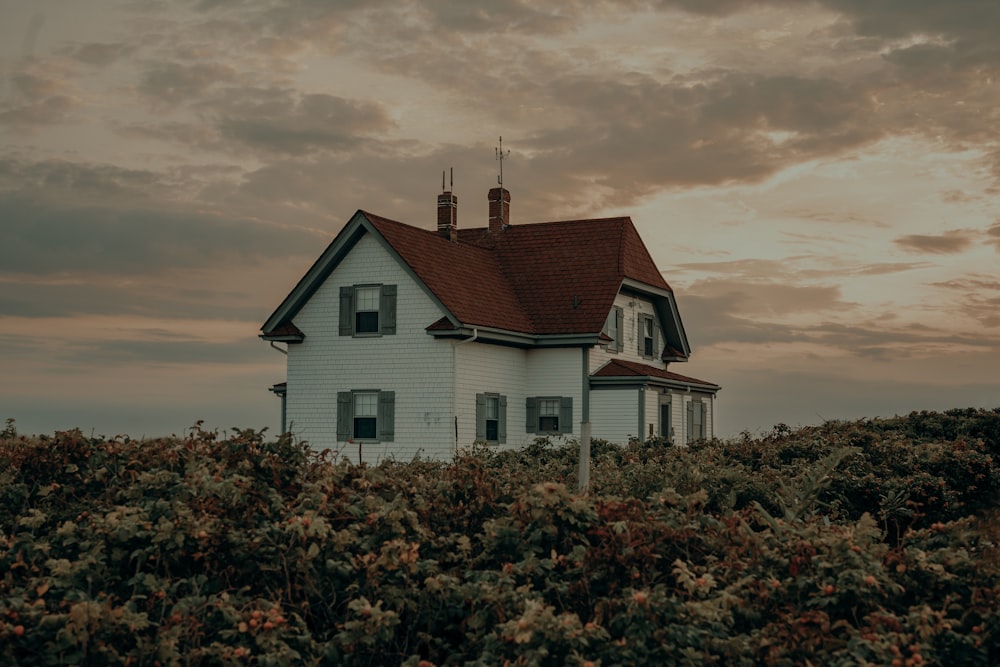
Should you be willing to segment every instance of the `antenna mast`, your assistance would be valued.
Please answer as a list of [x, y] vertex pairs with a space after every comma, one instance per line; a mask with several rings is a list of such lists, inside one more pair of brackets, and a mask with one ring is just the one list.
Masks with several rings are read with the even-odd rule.
[[[502, 135], [499, 138], [499, 147], [495, 149], [495, 155], [500, 164], [498, 179], [498, 184], [502, 191], [503, 187], [503, 160], [511, 154], [509, 148], [505, 153], [502, 147]], [[502, 193], [501, 195], [501, 201], [502, 199]]]

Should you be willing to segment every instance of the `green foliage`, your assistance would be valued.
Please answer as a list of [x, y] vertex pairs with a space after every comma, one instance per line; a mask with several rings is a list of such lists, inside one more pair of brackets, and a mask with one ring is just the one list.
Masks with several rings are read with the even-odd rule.
[[656, 439], [619, 446], [594, 442], [591, 492], [574, 494], [578, 448], [541, 439], [516, 452], [474, 448], [449, 462], [417, 461], [368, 467], [330, 460], [286, 436], [272, 442], [251, 429], [222, 434], [195, 426], [188, 437], [141, 441], [85, 437], [78, 429], [35, 438], [17, 434], [11, 420], [0, 436], [0, 664], [21, 665], [511, 665], [800, 665], [990, 665], [1000, 663], [1000, 411], [959, 410], [792, 430], [782, 424], [763, 436], [677, 447]]

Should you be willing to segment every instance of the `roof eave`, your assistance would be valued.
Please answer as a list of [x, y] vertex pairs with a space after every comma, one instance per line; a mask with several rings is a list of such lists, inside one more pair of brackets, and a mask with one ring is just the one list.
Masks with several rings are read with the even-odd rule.
[[257, 336], [263, 340], [268, 341], [283, 342], [291, 344], [298, 344], [303, 342], [305, 335], [303, 334], [299, 335], [291, 334], [272, 334], [262, 333]]
[[484, 342], [510, 345], [521, 347], [575, 347], [596, 345], [600, 343], [600, 333], [592, 333], [532, 334], [490, 327], [462, 324], [452, 330], [427, 330], [428, 335], [438, 338], [459, 338], [468, 339], [475, 336], [477, 341]]
[[721, 386], [708, 383], [687, 382], [645, 375], [601, 376], [597, 377], [591, 375], [590, 380], [591, 386], [622, 386], [653, 385], [689, 391], [699, 391], [714, 394], [721, 390]]

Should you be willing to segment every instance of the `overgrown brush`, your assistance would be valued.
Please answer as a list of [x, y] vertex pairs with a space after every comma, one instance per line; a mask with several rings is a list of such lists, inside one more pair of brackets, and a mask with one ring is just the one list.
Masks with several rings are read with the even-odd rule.
[[419, 665], [815, 664], [988, 665], [1000, 663], [1000, 464], [1000, 411], [959, 410], [805, 428], [678, 447], [656, 440], [619, 446], [594, 443], [591, 493], [574, 494], [577, 448], [539, 441], [519, 451], [469, 450], [449, 462], [419, 461], [364, 467], [334, 461], [287, 437], [271, 442], [254, 430], [222, 434], [195, 427], [188, 437], [134, 442], [125, 437], [89, 439], [76, 430], [49, 437], [20, 437], [9, 421], [0, 441], [0, 665], [404, 664]]

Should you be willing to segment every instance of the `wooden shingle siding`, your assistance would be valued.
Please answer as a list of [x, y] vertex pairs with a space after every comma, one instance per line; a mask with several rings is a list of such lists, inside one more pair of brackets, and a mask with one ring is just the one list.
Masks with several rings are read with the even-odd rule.
[[458, 418], [458, 447], [467, 447], [476, 440], [475, 403], [476, 393], [496, 393], [506, 397], [506, 442], [499, 448], [520, 447], [528, 441], [524, 429], [524, 412], [525, 384], [527, 375], [525, 351], [520, 349], [473, 342], [455, 345], [456, 375], [456, 400], [455, 413]]
[[[425, 326], [443, 316], [442, 312], [378, 242], [366, 234], [297, 314], [294, 322], [307, 336], [301, 344], [289, 346], [287, 419], [294, 436], [308, 441], [313, 448], [339, 450], [354, 461], [358, 461], [358, 445], [343, 442], [338, 435], [351, 432], [337, 424], [337, 392], [367, 389], [394, 393], [392, 432], [383, 431], [380, 443], [364, 443], [361, 457], [370, 464], [390, 456], [403, 461], [418, 455], [448, 458], [453, 453], [452, 356], [451, 344], [426, 335]], [[360, 338], [340, 335], [341, 287], [359, 284], [396, 285], [395, 335]], [[389, 407], [381, 406], [383, 416]]]
[[[590, 372], [593, 372], [611, 359], [621, 359], [638, 362], [661, 368], [667, 367], [659, 358], [659, 349], [652, 359], [643, 356], [640, 352], [642, 341], [641, 321], [643, 316], [655, 317], [655, 311], [651, 301], [642, 297], [619, 292], [614, 301], [614, 306], [621, 308], [622, 316], [621, 334], [622, 338], [622, 350], [615, 352], [596, 345], [592, 350], [589, 357]], [[656, 345], [662, 349], [664, 338], [661, 328], [656, 330]]]

